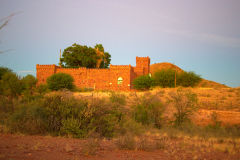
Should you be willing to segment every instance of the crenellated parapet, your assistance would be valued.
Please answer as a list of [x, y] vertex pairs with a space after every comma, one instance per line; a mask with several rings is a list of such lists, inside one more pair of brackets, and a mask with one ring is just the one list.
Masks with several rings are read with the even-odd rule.
[[124, 70], [130, 70], [132, 66], [130, 65], [110, 65], [110, 69], [112, 69], [117, 70], [115, 69]]

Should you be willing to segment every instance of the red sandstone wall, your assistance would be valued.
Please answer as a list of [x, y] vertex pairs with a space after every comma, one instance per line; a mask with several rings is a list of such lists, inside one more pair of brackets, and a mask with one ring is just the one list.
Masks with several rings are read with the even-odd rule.
[[[131, 80], [130, 76], [131, 72], [131, 67], [132, 69], [131, 65], [110, 65], [110, 79], [109, 83], [111, 83], [111, 90], [115, 90], [130, 91], [131, 87]], [[118, 84], [118, 78], [122, 76], [123, 82], [122, 84]]]
[[38, 84], [46, 83], [46, 79], [50, 76], [56, 72], [56, 65], [41, 65], [37, 64], [36, 67], [36, 72], [37, 70], [36, 74], [37, 74], [36, 76], [38, 80]]
[[[133, 88], [132, 83], [133, 80], [137, 77], [141, 75], [145, 75], [149, 73], [150, 69], [150, 61], [149, 57], [136, 57], [136, 67], [132, 67], [131, 65], [110, 65], [110, 69], [89, 69], [82, 67], [84, 68], [62, 68], [55, 65], [36, 65], [37, 73], [38, 84], [46, 83], [46, 79], [50, 76], [56, 73], [66, 73], [71, 75], [74, 79], [74, 84], [79, 88], [93, 88], [97, 90], [102, 90], [129, 91]], [[118, 84], [118, 79], [120, 76], [123, 79], [122, 84]]]

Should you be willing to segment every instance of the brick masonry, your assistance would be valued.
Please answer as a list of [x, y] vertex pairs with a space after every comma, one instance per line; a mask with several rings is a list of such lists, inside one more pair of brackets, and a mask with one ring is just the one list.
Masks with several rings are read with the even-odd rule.
[[82, 67], [80, 68], [63, 68], [59, 66], [53, 65], [41, 65], [37, 64], [36, 67], [36, 71], [38, 81], [38, 85], [41, 84], [45, 84], [48, 77], [56, 73], [66, 73], [71, 75], [74, 79], [74, 84], [79, 88], [92, 88], [98, 90], [102, 90], [125, 91], [129, 91], [133, 89], [133, 87], [132, 83], [135, 78], [142, 75], [148, 75], [150, 72], [150, 58], [148, 57], [136, 57], [136, 66], [134, 67], [130, 65], [110, 65], [110, 68], [104, 69], [94, 68], [94, 69]]

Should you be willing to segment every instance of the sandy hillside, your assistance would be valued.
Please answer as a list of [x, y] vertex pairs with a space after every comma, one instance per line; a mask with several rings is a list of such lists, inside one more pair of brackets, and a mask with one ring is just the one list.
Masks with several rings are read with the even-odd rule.
[[[183, 70], [179, 67], [173, 64], [166, 62], [162, 62], [164, 63], [157, 63], [153, 64], [150, 66], [150, 70], [151, 74], [153, 74], [158, 71], [164, 69], [172, 69], [177, 71], [178, 72], [183, 72]], [[196, 87], [212, 88], [225, 88], [229, 86], [212, 81], [204, 79], [202, 79], [202, 80]]]

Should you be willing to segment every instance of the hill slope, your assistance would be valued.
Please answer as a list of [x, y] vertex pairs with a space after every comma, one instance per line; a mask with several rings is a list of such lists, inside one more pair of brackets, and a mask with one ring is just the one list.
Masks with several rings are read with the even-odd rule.
[[164, 69], [172, 69], [177, 71], [178, 72], [183, 72], [183, 70], [177, 66], [173, 64], [167, 62], [163, 62], [161, 63], [157, 63], [150, 65], [150, 70], [151, 74], [153, 74], [158, 71]]
[[[153, 74], [158, 71], [164, 69], [172, 69], [178, 71], [176, 72], [181, 72], [185, 71], [183, 70], [179, 67], [173, 64], [166, 62], [162, 62], [164, 63], [157, 63], [150, 65], [150, 70], [151, 74]], [[198, 85], [197, 87], [210, 88], [228, 88], [228, 86], [212, 81], [204, 79], [202, 79]]]

